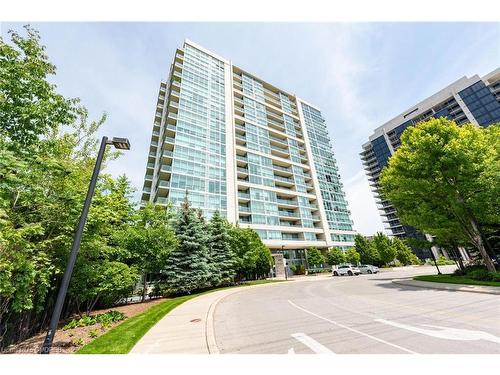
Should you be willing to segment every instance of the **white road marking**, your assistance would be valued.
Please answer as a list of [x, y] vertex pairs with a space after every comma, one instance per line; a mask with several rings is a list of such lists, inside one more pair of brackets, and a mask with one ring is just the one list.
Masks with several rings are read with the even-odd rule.
[[321, 316], [315, 313], [305, 309], [293, 303], [292, 301], [288, 300], [291, 305], [311, 315], [323, 320], [340, 327], [356, 333], [382, 343], [396, 348], [411, 354], [419, 354], [419, 353], [389, 342], [366, 333], [359, 331], [355, 329]]
[[[312, 338], [303, 333], [297, 333], [290, 335], [308, 347], [317, 354], [335, 354], [335, 353]], [[290, 352], [289, 350], [289, 354], [291, 354]]]
[[466, 341], [483, 340], [489, 341], [500, 344], [500, 338], [484, 331], [480, 331], [461, 329], [452, 328], [432, 325], [422, 324], [422, 326], [434, 328], [438, 330], [433, 330], [416, 327], [382, 319], [375, 319], [375, 321], [396, 327], [404, 329], [437, 338], [452, 340]]
[[291, 355], [295, 354], [294, 348], [293, 347], [288, 350], [288, 354]]

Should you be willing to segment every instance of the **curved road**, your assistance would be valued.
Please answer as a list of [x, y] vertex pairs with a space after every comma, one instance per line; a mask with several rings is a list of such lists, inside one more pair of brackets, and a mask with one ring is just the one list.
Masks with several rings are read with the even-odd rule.
[[402, 271], [384, 272], [377, 275], [363, 275], [355, 277], [336, 277], [271, 285], [267, 287], [251, 289], [227, 296], [217, 305], [214, 316], [214, 327], [216, 343], [221, 353], [260, 353], [279, 354], [324, 353], [389, 354], [440, 353], [500, 353], [500, 297], [496, 295], [425, 289], [391, 284], [392, 279], [405, 278], [418, 273], [432, 274], [432, 268], [415, 271]]

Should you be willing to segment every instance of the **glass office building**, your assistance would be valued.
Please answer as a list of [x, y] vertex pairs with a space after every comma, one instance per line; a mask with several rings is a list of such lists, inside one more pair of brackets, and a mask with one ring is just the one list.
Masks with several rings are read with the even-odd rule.
[[389, 234], [402, 238], [423, 236], [413, 228], [402, 226], [392, 205], [380, 194], [378, 181], [381, 170], [386, 166], [390, 157], [400, 145], [400, 136], [407, 127], [430, 118], [445, 117], [459, 124], [470, 123], [480, 126], [487, 126], [493, 123], [500, 122], [500, 67], [482, 78], [476, 75], [470, 78], [463, 77], [432, 96], [415, 105], [378, 128], [374, 132], [369, 138], [369, 141], [362, 146], [361, 158], [386, 228]]
[[217, 210], [231, 222], [255, 229], [266, 245], [276, 252], [286, 252], [292, 262], [302, 262], [305, 248], [313, 246], [324, 249], [335, 246], [345, 249], [352, 248], [355, 234], [325, 122], [319, 109], [239, 68], [227, 60], [189, 41], [185, 41], [183, 47], [176, 50], [167, 81], [161, 83], [159, 92], [142, 197], [143, 203], [148, 201], [164, 204], [171, 202], [177, 206], [184, 198], [187, 189], [192, 206], [202, 210], [208, 218]]

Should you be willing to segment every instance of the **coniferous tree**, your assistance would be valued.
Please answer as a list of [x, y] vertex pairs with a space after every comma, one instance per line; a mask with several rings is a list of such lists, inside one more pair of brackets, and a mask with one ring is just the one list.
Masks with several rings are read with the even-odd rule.
[[221, 216], [217, 210], [212, 217], [208, 227], [209, 231], [209, 254], [211, 277], [210, 279], [213, 286], [226, 285], [233, 281], [235, 274], [235, 255], [231, 248], [227, 222]]
[[191, 209], [186, 192], [186, 196], [174, 224], [174, 228], [178, 241], [178, 246], [171, 252], [167, 262], [165, 274], [166, 278], [166, 285], [171, 292], [175, 294], [191, 293], [193, 291], [204, 288], [209, 287], [210, 271], [207, 259], [208, 255], [206, 229], [200, 216], [195, 209]]

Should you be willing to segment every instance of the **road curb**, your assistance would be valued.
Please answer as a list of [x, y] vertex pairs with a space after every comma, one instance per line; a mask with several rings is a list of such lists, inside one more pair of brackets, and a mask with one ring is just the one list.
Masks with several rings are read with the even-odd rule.
[[[225, 298], [234, 294], [243, 292], [250, 289], [275, 285], [279, 285], [282, 283], [265, 283], [263, 284], [253, 285], [240, 288], [236, 288], [233, 290], [229, 289], [224, 293], [217, 299], [211, 303], [207, 311], [205, 329], [205, 335], [208, 353], [209, 354], [220, 354], [220, 351], [216, 343], [215, 335], [214, 318], [215, 311], [218, 304]], [[287, 281], [293, 281], [292, 279]]]
[[494, 295], [500, 295], [500, 288], [493, 287], [472, 285], [460, 284], [447, 284], [443, 283], [431, 282], [409, 279], [404, 279], [402, 280], [392, 280], [393, 285], [394, 284], [422, 288], [442, 290], [474, 293], [478, 293]]

